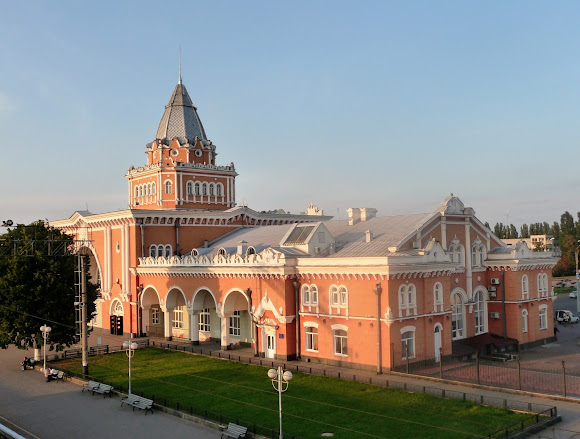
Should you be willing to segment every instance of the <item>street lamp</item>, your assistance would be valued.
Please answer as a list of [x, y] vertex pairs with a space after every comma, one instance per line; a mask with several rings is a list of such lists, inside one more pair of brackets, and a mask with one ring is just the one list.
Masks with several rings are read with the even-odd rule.
[[126, 341], [124, 341], [122, 347], [123, 345], [123, 349], [126, 349], [126, 354], [129, 360], [129, 381], [128, 394], [131, 395], [131, 360], [134, 354], [134, 350], [138, 348], [138, 344], [134, 342]]
[[272, 380], [272, 384], [275, 390], [277, 390], [279, 395], [279, 423], [280, 421], [279, 439], [283, 439], [282, 426], [282, 401], [281, 397], [282, 393], [288, 389], [289, 383], [293, 376], [290, 371], [283, 371], [282, 367], [278, 366], [277, 370], [275, 369], [269, 369], [268, 373], [268, 377]]
[[51, 327], [50, 327], [46, 325], [42, 325], [39, 330], [43, 333], [44, 343], [43, 348], [44, 346], [44, 370], [46, 374], [46, 351], [47, 337], [48, 335], [51, 331]]

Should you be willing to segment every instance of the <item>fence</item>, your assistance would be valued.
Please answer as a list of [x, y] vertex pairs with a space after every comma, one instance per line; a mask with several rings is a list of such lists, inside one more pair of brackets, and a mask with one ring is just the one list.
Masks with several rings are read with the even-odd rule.
[[567, 371], [565, 361], [562, 361], [562, 365], [559, 369], [549, 368], [530, 367], [519, 361], [517, 355], [506, 354], [496, 357], [493, 361], [490, 357], [481, 358], [477, 355], [470, 357], [441, 356], [441, 361], [436, 362], [433, 358], [422, 359], [417, 356], [410, 358], [400, 352], [393, 352], [393, 358], [398, 360], [392, 369], [398, 372], [491, 386], [568, 397], [580, 397], [580, 377], [578, 373]]
[[[417, 393], [423, 393], [438, 397], [449, 398], [530, 413], [531, 417], [485, 436], [487, 438], [510, 437], [535, 425], [557, 418], [557, 408], [535, 403], [494, 397], [461, 391], [411, 383], [395, 379], [390, 379], [384, 375], [377, 376], [344, 369], [306, 366], [301, 364], [294, 364], [256, 357], [250, 357], [220, 350], [203, 349], [203, 347], [183, 344], [165, 343], [152, 340], [139, 340], [141, 346], [151, 346], [169, 350], [201, 354], [212, 357], [272, 368], [280, 366], [287, 370], [354, 381]], [[274, 439], [278, 437], [278, 431], [243, 420], [229, 417], [191, 405], [183, 406], [180, 402], [165, 398], [155, 401], [155, 395], [141, 392], [132, 392], [141, 396], [154, 400], [157, 405], [224, 424], [230, 422], [247, 427], [250, 432]], [[443, 358], [443, 363], [435, 363], [433, 359], [421, 361], [406, 361], [396, 368], [402, 368], [410, 374], [417, 374], [422, 371], [425, 376], [437, 376], [443, 372], [443, 378], [452, 379], [449, 375], [461, 370], [473, 369], [475, 367], [465, 363], [476, 363], [480, 370], [479, 379], [482, 385], [482, 362], [478, 359], [463, 362], [452, 358]], [[54, 359], [71, 358], [71, 355], [78, 356], [77, 349], [62, 352], [62, 356], [54, 355]], [[122, 346], [114, 347], [106, 345], [106, 353], [123, 351]], [[65, 371], [71, 376], [88, 379], [81, 374]], [[303, 439], [297, 436], [284, 434], [285, 439]], [[473, 372], [459, 374], [472, 380]], [[116, 384], [116, 389], [122, 392], [126, 389]], [[89, 355], [98, 355], [96, 352]], [[458, 380], [455, 374], [453, 379]]]

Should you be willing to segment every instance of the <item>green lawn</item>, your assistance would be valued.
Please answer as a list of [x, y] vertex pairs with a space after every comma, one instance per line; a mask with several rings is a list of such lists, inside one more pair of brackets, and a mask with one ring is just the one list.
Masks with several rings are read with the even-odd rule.
[[568, 294], [573, 291], [576, 291], [576, 287], [554, 287], [554, 292], [556, 295], [559, 294]]
[[[288, 391], [282, 395], [284, 436], [296, 435], [305, 438], [320, 438], [323, 432], [333, 432], [336, 439], [349, 438], [460, 438], [479, 437], [529, 417], [500, 408], [483, 406], [472, 403], [434, 397], [420, 393], [412, 393], [326, 377], [295, 373]], [[278, 431], [278, 395], [272, 387], [266, 368], [196, 355], [168, 351], [154, 348], [136, 350], [132, 363], [132, 392], [154, 398], [157, 403], [166, 403], [174, 408], [179, 400], [180, 409], [197, 413], [204, 410], [222, 415], [247, 426], [257, 424]], [[118, 389], [126, 389], [128, 384], [127, 370], [128, 362], [125, 352], [90, 358], [90, 375], [96, 380], [112, 384]], [[62, 360], [55, 367], [77, 373], [83, 372], [79, 360]]]

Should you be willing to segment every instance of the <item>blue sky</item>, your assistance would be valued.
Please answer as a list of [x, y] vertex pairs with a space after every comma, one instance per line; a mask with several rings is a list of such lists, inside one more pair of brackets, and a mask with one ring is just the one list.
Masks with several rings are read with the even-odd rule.
[[127, 168], [145, 163], [145, 144], [153, 140], [160, 118], [178, 79], [178, 52], [181, 45], [183, 81], [199, 111], [208, 137], [217, 145], [218, 164], [235, 163], [237, 171], [237, 201], [258, 210], [281, 208], [298, 214], [312, 201], [331, 215], [345, 217], [347, 207], [376, 207], [381, 215], [432, 211], [451, 191], [473, 208], [481, 221], [523, 223], [557, 220], [566, 209], [575, 215], [579, 209], [580, 174], [576, 163], [580, 136], [580, 40], [580, 2], [361, 1], [225, 2], [182, 1], [4, 2], [0, 19], [0, 131], [2, 135], [0, 163], [0, 218], [26, 223], [36, 219], [61, 219], [87, 207], [95, 213], [127, 208]]

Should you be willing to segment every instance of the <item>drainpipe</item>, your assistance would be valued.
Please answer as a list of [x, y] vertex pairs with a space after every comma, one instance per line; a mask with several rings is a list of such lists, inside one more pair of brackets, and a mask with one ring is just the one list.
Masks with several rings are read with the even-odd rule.
[[178, 218], [175, 223], [176, 244], [176, 255], [179, 256], [180, 256], [179, 236], [179, 231], [180, 223]]
[[503, 332], [504, 340], [507, 339], [507, 330], [506, 311], [505, 292], [504, 271], [502, 271], [500, 276], [501, 278], [502, 303], [502, 308]]
[[252, 292], [251, 288], [248, 287], [246, 291], [247, 295], [248, 295], [249, 301], [250, 316], [252, 320], [252, 335], [255, 341], [254, 344], [254, 356], [257, 357], [259, 356], [258, 345], [258, 340], [257, 321], [255, 317], [251, 312], [252, 306]]
[[377, 328], [377, 373], [378, 375], [382, 374], [382, 364], [381, 341], [381, 325], [380, 316], [381, 298], [382, 288], [380, 282], [377, 282], [375, 287], [372, 288], [376, 296], [376, 303], [377, 309], [376, 307], [377, 318], [376, 322]]
[[296, 327], [296, 359], [299, 360], [301, 356], [300, 355], [300, 328], [299, 305], [299, 292], [300, 284], [297, 276], [295, 276], [292, 284], [294, 288], [295, 300], [295, 311], [296, 319], [295, 317]]
[[140, 225], [141, 237], [141, 257], [145, 257], [146, 256], [145, 251], [145, 224], [141, 223]]

